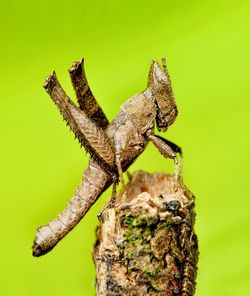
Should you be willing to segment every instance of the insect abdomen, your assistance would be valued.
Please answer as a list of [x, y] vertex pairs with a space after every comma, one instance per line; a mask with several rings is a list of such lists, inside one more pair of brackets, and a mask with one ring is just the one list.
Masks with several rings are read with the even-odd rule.
[[82, 183], [79, 186], [76, 193], [68, 203], [66, 209], [59, 214], [56, 218], [52, 220], [46, 225], [41, 226], [37, 230], [36, 236], [34, 240], [33, 247], [33, 256], [38, 257], [45, 254], [55, 247], [58, 242], [79, 222], [106, 187], [109, 185], [110, 176], [98, 163], [91, 159], [89, 165], [85, 171]]

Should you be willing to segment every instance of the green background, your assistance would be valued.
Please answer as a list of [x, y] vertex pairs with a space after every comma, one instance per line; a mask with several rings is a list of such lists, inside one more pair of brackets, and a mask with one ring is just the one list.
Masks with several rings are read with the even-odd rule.
[[[184, 149], [184, 177], [186, 185], [195, 193], [197, 214], [196, 229], [199, 238], [200, 254], [196, 296], [237, 295], [250, 295], [249, 192], [249, 94], [249, 1], [131, 1], [110, 0], [102, 1], [2, 1], [0, 5], [0, 17], [1, 45], [0, 49], [1, 81], [0, 109], [1, 149], [1, 178], [0, 195], [1, 201], [0, 230], [1, 236], [0, 295], [94, 295], [95, 276], [91, 253], [95, 237], [96, 217], [111, 192], [105, 193], [81, 222], [50, 254], [40, 258], [32, 258], [31, 247], [36, 227], [47, 222], [61, 211], [79, 183], [88, 158], [63, 121], [58, 111], [42, 87], [45, 76], [56, 70], [61, 83], [70, 96], [74, 97], [67, 70], [73, 61], [85, 56], [87, 76], [93, 92], [111, 121], [117, 113], [120, 105], [128, 98], [144, 89], [151, 60], [166, 56], [180, 115], [166, 136]], [[172, 161], [164, 160], [150, 144], [130, 170], [169, 171], [173, 169]]]

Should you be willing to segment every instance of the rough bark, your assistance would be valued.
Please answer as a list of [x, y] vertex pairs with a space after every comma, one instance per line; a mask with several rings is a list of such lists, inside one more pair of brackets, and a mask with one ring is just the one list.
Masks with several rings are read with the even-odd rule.
[[103, 212], [101, 225], [97, 229], [97, 239], [94, 251], [94, 258], [97, 273], [96, 292], [97, 296], [166, 295], [180, 295], [185, 296], [194, 295], [198, 256], [198, 249], [197, 238], [194, 232], [195, 213], [194, 208], [194, 196], [183, 184], [180, 178], [177, 182], [174, 176], [161, 173], [151, 174], [139, 171], [135, 173], [123, 192], [118, 196], [114, 205]]

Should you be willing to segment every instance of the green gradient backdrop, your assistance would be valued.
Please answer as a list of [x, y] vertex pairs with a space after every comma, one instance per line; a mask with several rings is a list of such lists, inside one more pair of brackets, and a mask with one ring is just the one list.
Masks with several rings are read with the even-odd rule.
[[[31, 256], [31, 246], [36, 227], [55, 217], [72, 195], [80, 180], [88, 158], [62, 120], [58, 111], [42, 87], [45, 77], [55, 68], [63, 86], [72, 98], [73, 93], [67, 71], [72, 62], [82, 56], [86, 57], [86, 69], [91, 88], [110, 120], [118, 112], [120, 104], [129, 97], [144, 89], [151, 60], [166, 55], [179, 110], [179, 117], [168, 133], [168, 138], [182, 146], [184, 151], [184, 180], [197, 197], [197, 220], [196, 229], [199, 237], [200, 255], [197, 291], [197, 296], [238, 295], [250, 295], [249, 214], [249, 190], [245, 184], [249, 178], [249, 30], [249, 1], [123, 1], [119, 0], [93, 1], [15, 1], [0, 2], [1, 46], [0, 50], [1, 76], [0, 116], [1, 122], [1, 181], [0, 192], [1, 204], [0, 227], [1, 234], [0, 295], [48, 295], [94, 295], [94, 268], [91, 255], [97, 221], [96, 215], [111, 192], [105, 193], [80, 224], [48, 255], [38, 259]], [[163, 160], [154, 147], [150, 146], [129, 171], [140, 169], [150, 171], [163, 171], [172, 170], [172, 162]]]

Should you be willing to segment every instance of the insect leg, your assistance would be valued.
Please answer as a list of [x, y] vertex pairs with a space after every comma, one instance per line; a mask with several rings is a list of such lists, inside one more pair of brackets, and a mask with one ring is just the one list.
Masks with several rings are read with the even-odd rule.
[[[182, 160], [182, 151], [180, 147], [173, 143], [167, 140], [160, 136], [154, 135], [153, 134], [148, 136], [149, 140], [153, 143], [160, 153], [166, 158], [170, 158], [174, 160], [175, 166], [175, 175], [177, 180], [179, 176], [180, 177], [182, 178], [182, 170], [181, 166]], [[176, 153], [179, 153], [180, 155], [180, 162], [179, 164], [178, 159]]]
[[102, 219], [102, 215], [105, 210], [109, 208], [115, 203], [116, 197], [116, 189], [118, 181], [118, 179], [116, 175], [115, 174], [112, 178], [113, 182], [112, 187], [112, 191], [111, 198], [109, 202], [101, 211], [102, 212], [99, 212], [97, 216], [100, 221]]
[[182, 151], [181, 147], [170, 141], [158, 135], [153, 135], [156, 137], [160, 139], [166, 144], [172, 148], [172, 149], [175, 153], [179, 153], [179, 154], [182, 158], [183, 154], [182, 156]]
[[72, 84], [76, 93], [76, 94], [80, 109], [83, 110], [86, 114], [88, 116], [97, 123], [97, 125], [104, 129], [108, 126], [109, 122], [94, 96], [89, 86], [86, 76], [84, 68], [84, 59], [82, 58], [81, 60], [74, 62], [70, 69], [69, 68], [69, 73], [71, 78]]
[[63, 117], [72, 130], [79, 141], [97, 162], [112, 175], [112, 172], [116, 172], [115, 163], [115, 155], [113, 147], [108, 137], [103, 129], [101, 128], [92, 120], [81, 110], [75, 105], [65, 93], [57, 79], [55, 71], [46, 80], [44, 87], [50, 96], [57, 106], [63, 116]]
[[109, 208], [115, 203], [116, 195], [116, 190], [118, 181], [120, 181], [122, 184], [122, 191], [125, 187], [125, 185], [124, 181], [122, 168], [121, 164], [120, 155], [118, 152], [116, 155], [116, 165], [118, 170], [119, 178], [118, 180], [116, 173], [112, 177], [113, 182], [112, 189], [112, 193], [111, 198], [109, 202], [101, 211], [98, 215], [98, 219], [101, 220], [102, 215], [105, 210]]
[[116, 188], [118, 181], [120, 181], [122, 185], [122, 190], [124, 190], [125, 186], [125, 184], [123, 174], [123, 169], [122, 169], [120, 153], [118, 152], [119, 150], [115, 152], [116, 156], [116, 165], [118, 172], [119, 178], [118, 180], [116, 175], [113, 176], [113, 181], [112, 194], [110, 202], [108, 204], [101, 212], [98, 216], [98, 218], [100, 218], [104, 210], [108, 208], [114, 204], [116, 196]]
[[177, 173], [182, 181], [183, 176], [182, 172], [183, 166], [183, 157], [182, 148], [176, 144], [158, 135], [156, 136], [159, 138], [165, 143], [169, 146], [171, 147], [174, 152], [179, 154], [180, 157], [179, 158], [178, 167], [176, 168], [178, 169]]
[[118, 153], [116, 153], [116, 165], [118, 170], [119, 178], [120, 183], [121, 181], [122, 186], [122, 190], [123, 190], [125, 186], [125, 182], [124, 181], [122, 168], [121, 163], [120, 154]]

